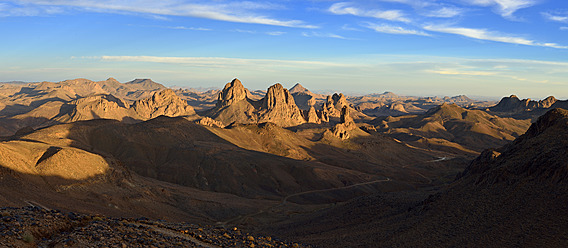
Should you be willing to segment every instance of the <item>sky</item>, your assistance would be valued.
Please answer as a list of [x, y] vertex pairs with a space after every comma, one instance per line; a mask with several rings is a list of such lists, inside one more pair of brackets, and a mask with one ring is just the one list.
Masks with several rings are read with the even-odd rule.
[[85, 78], [98, 81], [113, 77], [123, 82], [139, 78], [149, 78], [166, 86], [189, 87], [220, 87], [237, 76], [248, 89], [265, 89], [278, 81], [288, 88], [299, 82], [312, 91], [324, 90], [351, 93], [378, 93], [389, 91], [402, 95], [429, 96], [458, 95], [500, 97], [515, 94], [522, 98], [540, 99], [550, 95], [563, 99], [568, 98], [568, 1], [562, 0], [373, 0], [336, 1], [332, 0], [278, 0], [274, 1], [188, 0], [21, 0], [0, 2], [0, 82], [15, 81], [58, 81], [77, 78]]

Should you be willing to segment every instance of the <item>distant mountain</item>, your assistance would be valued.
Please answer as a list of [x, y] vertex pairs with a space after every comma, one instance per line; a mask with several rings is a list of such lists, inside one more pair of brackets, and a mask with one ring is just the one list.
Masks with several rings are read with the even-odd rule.
[[532, 119], [536, 119], [550, 109], [555, 108], [564, 108], [568, 107], [568, 101], [563, 101], [557, 100], [554, 96], [550, 96], [542, 100], [537, 101], [529, 99], [525, 99], [521, 100], [515, 95], [510, 95], [512, 96], [502, 98], [497, 105], [488, 108], [489, 111], [493, 112], [498, 115], [503, 116], [510, 116], [516, 118]]
[[325, 99], [326, 98], [322, 95], [312, 93], [312, 92], [304, 87], [299, 83], [298, 83], [292, 87], [289, 92], [291, 93], [298, 108], [305, 111], [310, 109], [312, 107], [318, 107], [316, 106], [319, 102], [320, 105]]
[[47, 101], [27, 112], [7, 117], [0, 119], [0, 126], [4, 126], [1, 130], [3, 135], [12, 135], [18, 130], [25, 127], [30, 127], [35, 128], [48, 126], [60, 123], [67, 123], [86, 120], [103, 119], [112, 119], [129, 123], [133, 123], [148, 120], [157, 116], [164, 115], [173, 117], [178, 116], [192, 116], [196, 114], [192, 107], [188, 105], [186, 101], [181, 100], [170, 88], [165, 90], [153, 92], [149, 98], [136, 101], [132, 106], [124, 100], [110, 94], [98, 94], [90, 95], [73, 100], [67, 101], [60, 99], [56, 101]]
[[164, 85], [155, 82], [150, 79], [136, 79], [125, 83], [128, 87], [137, 90], [144, 90], [151, 91], [162, 90], [166, 88]]
[[394, 93], [389, 91], [385, 91], [384, 93], [378, 94], [377, 93], [366, 95], [370, 97], [387, 98], [399, 98], [399, 96]]
[[298, 93], [305, 93], [310, 95], [313, 94], [313, 93], [304, 87], [299, 83], [296, 83], [293, 87], [289, 89], [289, 91], [291, 94]]
[[435, 146], [442, 145], [441, 141], [448, 142], [452, 142], [445, 144], [453, 149], [468, 151], [480, 151], [488, 147], [498, 147], [504, 145], [506, 142], [511, 141], [527, 130], [530, 123], [528, 120], [518, 120], [510, 118], [500, 118], [479, 110], [468, 110], [460, 107], [454, 104], [443, 104], [420, 115], [409, 115], [397, 117], [383, 117], [375, 119], [373, 122], [378, 128], [390, 135], [398, 139], [410, 142], [415, 141], [427, 146]]

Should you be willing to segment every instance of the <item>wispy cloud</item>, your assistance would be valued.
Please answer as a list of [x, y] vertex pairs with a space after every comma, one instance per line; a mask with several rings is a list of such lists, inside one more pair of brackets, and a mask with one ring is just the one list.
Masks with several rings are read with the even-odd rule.
[[433, 73], [443, 75], [458, 75], [477, 76], [490, 76], [498, 74], [496, 72], [478, 71], [463, 71], [452, 69], [443, 69], [441, 70], [426, 70], [425, 72]]
[[328, 67], [350, 67], [355, 65], [344, 64], [328, 62], [316, 61], [292, 60], [257, 59], [228, 58], [222, 57], [170, 57], [148, 56], [101, 56], [99, 57], [80, 57], [87, 59], [94, 59], [106, 61], [133, 62], [146, 62], [157, 63], [180, 64], [202, 67], [218, 67], [235, 66], [242, 67], [257, 66], [264, 67], [279, 66], [296, 67], [303, 68], [307, 66], [319, 67], [323, 66]]
[[169, 29], [180, 30], [184, 30], [201, 31], [211, 31], [212, 29], [200, 27], [195, 27], [177, 26], [156, 26], [154, 27]]
[[564, 26], [560, 27], [559, 29], [564, 31], [568, 30], [568, 27]]
[[361, 29], [355, 28], [351, 26], [348, 24], [344, 24], [341, 28], [342, 30], [351, 31], [362, 31]]
[[471, 28], [457, 27], [434, 25], [427, 25], [423, 27], [425, 30], [444, 33], [454, 34], [476, 39], [492, 41], [515, 44], [534, 46], [548, 47], [562, 49], [568, 49], [568, 46], [565, 46], [554, 43], [543, 43], [517, 36], [514, 35], [502, 34], [484, 29], [477, 29]]
[[464, 10], [460, 8], [454, 7], [443, 7], [439, 8], [430, 10], [426, 10], [421, 14], [428, 17], [449, 18], [450, 18], [458, 16], [463, 14]]
[[230, 31], [241, 33], [256, 34], [256, 31], [252, 30], [251, 30], [235, 29]]
[[[122, 1], [102, 0], [59, 0], [55, 1], [41, 0], [14, 0], [12, 1], [20, 6], [8, 6], [13, 9], [24, 7], [28, 9], [52, 7], [78, 9], [85, 11], [104, 11], [116, 13], [137, 13], [168, 16], [182, 16], [202, 18], [230, 22], [260, 24], [278, 26], [301, 28], [318, 28], [317, 26], [308, 24], [300, 20], [283, 20], [266, 16], [257, 12], [261, 10], [283, 8], [279, 5], [266, 3], [259, 3], [246, 1], [242, 2], [221, 2], [215, 1], [195, 3], [195, 2], [190, 3], [174, 0], [151, 1], [143, 0], [126, 0]], [[34, 15], [33, 12], [28, 15]]]
[[350, 39], [343, 36], [332, 33], [313, 32], [302, 32], [302, 36], [307, 37], [313, 37], [326, 38], [345, 39], [345, 40]]
[[410, 29], [406, 29], [402, 27], [385, 24], [377, 24], [368, 22], [363, 25], [363, 26], [373, 30], [377, 32], [384, 33], [392, 34], [407, 35], [416, 35], [425, 36], [429, 36], [431, 35], [422, 31], [414, 30]]
[[536, 5], [538, 2], [538, 0], [462, 0], [465, 2], [473, 5], [482, 6], [493, 6], [496, 8], [496, 12], [502, 16], [509, 19], [516, 19], [513, 15], [517, 10], [530, 7]]
[[560, 15], [547, 12], [542, 12], [544, 13], [541, 13], [546, 20], [557, 22], [568, 23], [568, 15]]
[[286, 34], [286, 32], [278, 31], [272, 31], [270, 32], [266, 32], [266, 34], [273, 36], [279, 36], [285, 34]]
[[352, 3], [346, 2], [339, 2], [341, 3], [336, 3], [330, 6], [328, 10], [330, 12], [337, 15], [352, 15], [362, 17], [368, 17], [393, 21], [406, 22], [410, 22], [410, 21], [401, 10], [389, 10], [371, 9], [367, 9], [355, 7]]
[[14, 5], [5, 3], [0, 3], [0, 17], [19, 16], [40, 16], [57, 14], [65, 12], [62, 8], [53, 6], [31, 6], [27, 5], [19, 6]]

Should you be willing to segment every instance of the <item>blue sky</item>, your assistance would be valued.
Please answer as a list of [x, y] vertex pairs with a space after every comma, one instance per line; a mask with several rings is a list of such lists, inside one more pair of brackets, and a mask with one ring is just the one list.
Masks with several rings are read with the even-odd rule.
[[371, 0], [340, 1], [326, 0], [235, 1], [221, 0], [199, 1], [173, 0], [152, 1], [144, 0], [24, 0], [20, 1], [0, 1], [0, 81], [58, 81], [80, 77], [99, 81], [112, 76], [123, 82], [138, 78], [149, 78], [169, 86], [203, 87], [222, 86], [234, 77], [240, 78], [249, 89], [264, 89], [276, 82], [282, 82], [287, 88], [298, 82], [313, 90], [334, 90], [352, 93], [392, 91], [404, 95], [454, 95], [461, 94], [499, 97], [512, 94], [522, 97], [541, 98], [552, 95], [565, 99], [568, 95], [568, 2], [561, 0]]

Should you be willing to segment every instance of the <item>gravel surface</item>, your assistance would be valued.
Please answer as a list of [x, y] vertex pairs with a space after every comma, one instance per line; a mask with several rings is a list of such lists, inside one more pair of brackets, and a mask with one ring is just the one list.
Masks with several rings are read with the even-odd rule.
[[229, 229], [185, 223], [170, 223], [159, 220], [150, 220], [146, 218], [113, 218], [97, 215], [88, 215], [70, 212], [63, 212], [56, 210], [48, 210], [40, 207], [30, 206], [21, 208], [0, 208], [0, 247], [136, 247], [307, 247], [300, 244], [280, 240], [267, 236], [260, 236], [243, 232], [236, 227]]

